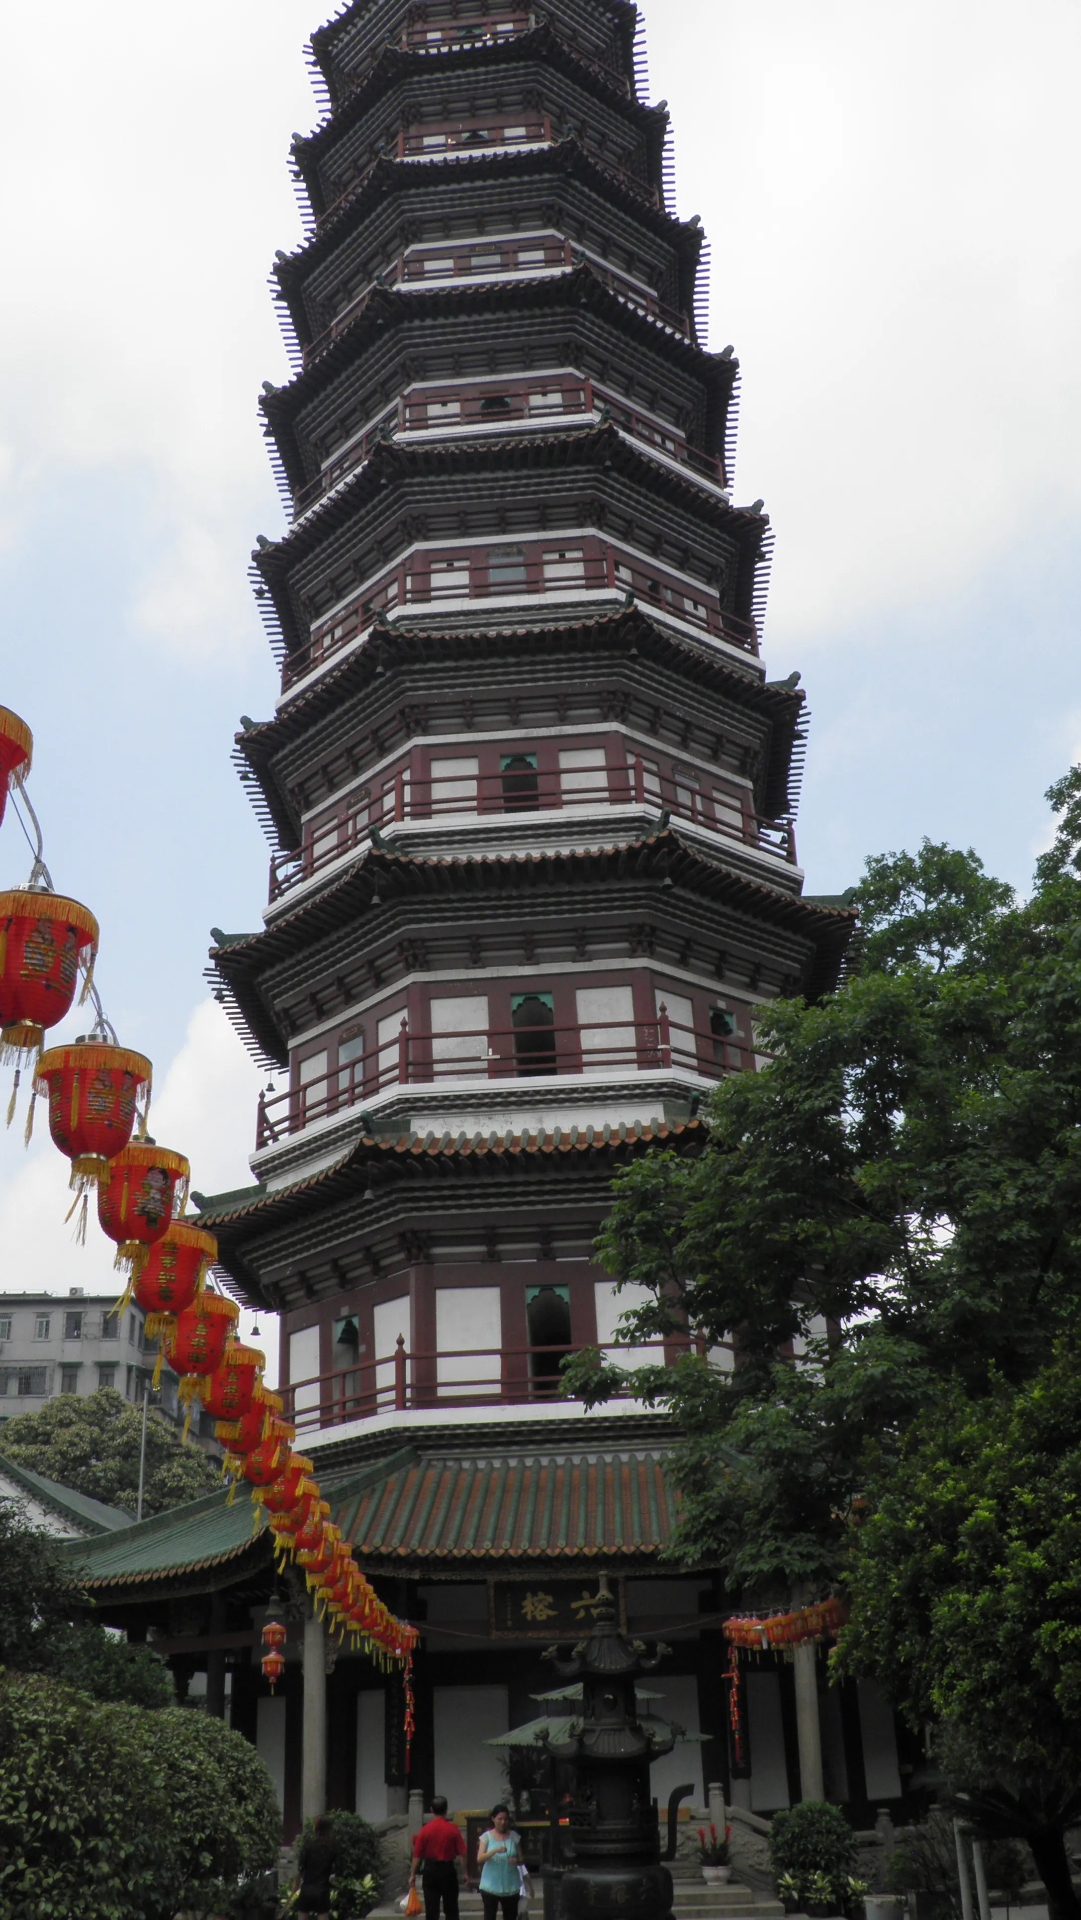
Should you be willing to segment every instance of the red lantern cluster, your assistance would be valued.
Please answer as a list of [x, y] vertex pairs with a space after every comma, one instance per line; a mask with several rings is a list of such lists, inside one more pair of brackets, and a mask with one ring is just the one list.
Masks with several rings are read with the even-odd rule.
[[[16, 1061], [15, 1089], [21, 1060], [36, 1056], [34, 1091], [47, 1095], [51, 1138], [70, 1161], [81, 1235], [85, 1235], [87, 1194], [96, 1186], [99, 1224], [117, 1246], [115, 1265], [129, 1274], [128, 1290], [145, 1312], [147, 1333], [161, 1337], [155, 1384], [164, 1358], [178, 1374], [189, 1417], [195, 1400], [215, 1419], [218, 1438], [226, 1445], [225, 1470], [246, 1483], [252, 1487], [256, 1524], [268, 1519], [281, 1557], [295, 1556], [322, 1611], [381, 1660], [402, 1662], [407, 1669], [407, 1740], [412, 1728], [408, 1670], [417, 1632], [395, 1619], [375, 1595], [330, 1517], [308, 1459], [291, 1451], [296, 1429], [283, 1417], [282, 1399], [262, 1387], [263, 1354], [234, 1338], [239, 1307], [203, 1284], [218, 1251], [215, 1237], [184, 1220], [190, 1165], [184, 1156], [146, 1137], [151, 1062], [119, 1046], [92, 983], [99, 928], [88, 908], [52, 891], [39, 833], [29, 886], [0, 894], [0, 1057]], [[8, 792], [30, 768], [31, 732], [17, 716], [0, 707], [0, 822]], [[80, 969], [98, 1015], [90, 1037], [43, 1052], [44, 1034], [66, 1016], [74, 1001]], [[272, 1687], [283, 1671], [284, 1625], [270, 1616], [263, 1630], [263, 1670]], [[132, 1138], [142, 1096], [141, 1138]]]
[[276, 1606], [280, 1607], [280, 1602], [272, 1595], [267, 1619], [260, 1632], [264, 1650], [260, 1665], [265, 1678], [269, 1681], [272, 1693], [284, 1670], [285, 1662], [281, 1650], [287, 1638], [287, 1628], [276, 1615]]
[[830, 1598], [798, 1609], [761, 1616], [733, 1616], [724, 1622], [723, 1631], [731, 1645], [752, 1648], [759, 1651], [781, 1649], [837, 1635], [848, 1618], [848, 1606], [839, 1598]]

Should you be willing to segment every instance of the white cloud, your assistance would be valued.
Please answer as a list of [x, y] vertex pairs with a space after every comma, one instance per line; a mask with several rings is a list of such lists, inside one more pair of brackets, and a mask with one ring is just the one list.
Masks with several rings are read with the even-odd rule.
[[192, 1166], [192, 1184], [199, 1190], [209, 1194], [250, 1184], [253, 1178], [246, 1158], [253, 1147], [259, 1074], [219, 1004], [209, 997], [191, 1013], [185, 1040], [153, 1097], [150, 1128], [155, 1138], [187, 1154]]

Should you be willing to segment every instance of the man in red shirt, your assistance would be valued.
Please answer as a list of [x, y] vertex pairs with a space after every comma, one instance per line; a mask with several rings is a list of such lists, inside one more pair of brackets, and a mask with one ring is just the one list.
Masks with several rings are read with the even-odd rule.
[[409, 1885], [414, 1888], [418, 1867], [422, 1867], [425, 1920], [438, 1920], [441, 1899], [445, 1920], [459, 1920], [459, 1881], [457, 1861], [465, 1855], [465, 1841], [458, 1826], [447, 1819], [447, 1799], [437, 1795], [431, 1802], [432, 1817], [416, 1834], [413, 1845], [414, 1860]]

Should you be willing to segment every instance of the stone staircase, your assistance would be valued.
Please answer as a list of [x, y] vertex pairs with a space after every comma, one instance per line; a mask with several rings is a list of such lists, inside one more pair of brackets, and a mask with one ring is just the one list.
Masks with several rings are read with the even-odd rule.
[[[750, 1887], [733, 1881], [721, 1886], [707, 1886], [697, 1870], [678, 1861], [670, 1864], [674, 1886], [673, 1912], [676, 1920], [774, 1920], [783, 1914], [782, 1904], [771, 1896], [757, 1893]], [[470, 1889], [460, 1893], [460, 1920], [481, 1920], [482, 1905], [478, 1891]], [[399, 1901], [386, 1901], [372, 1911], [371, 1920], [403, 1920]], [[543, 1920], [543, 1899], [540, 1880], [534, 1879], [534, 1897], [525, 1911], [531, 1920]]]

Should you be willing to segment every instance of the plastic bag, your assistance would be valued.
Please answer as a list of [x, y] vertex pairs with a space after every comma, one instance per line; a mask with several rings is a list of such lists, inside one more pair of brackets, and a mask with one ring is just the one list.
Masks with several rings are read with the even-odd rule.
[[406, 1920], [413, 1920], [413, 1916], [419, 1915], [423, 1910], [423, 1902], [415, 1887], [411, 1885], [407, 1894], [399, 1903], [402, 1911], [406, 1916]]

